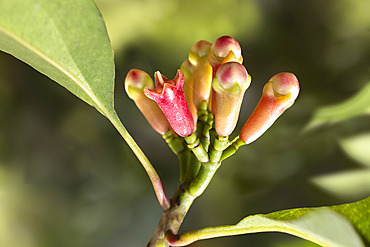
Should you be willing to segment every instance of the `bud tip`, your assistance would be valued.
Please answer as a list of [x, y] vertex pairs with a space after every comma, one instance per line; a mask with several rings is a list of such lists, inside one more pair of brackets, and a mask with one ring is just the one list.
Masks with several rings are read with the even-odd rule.
[[236, 59], [238, 59], [241, 55], [241, 48], [239, 43], [233, 38], [229, 36], [223, 36], [219, 38], [212, 44], [211, 50], [216, 57], [219, 58], [224, 58], [228, 56], [230, 52], [230, 51], [234, 53]]

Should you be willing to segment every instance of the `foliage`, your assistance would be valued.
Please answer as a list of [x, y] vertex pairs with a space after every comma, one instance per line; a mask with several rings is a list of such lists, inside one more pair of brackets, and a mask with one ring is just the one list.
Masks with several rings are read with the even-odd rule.
[[306, 208], [285, 210], [264, 215], [260, 215], [250, 216], [244, 219], [237, 224], [232, 226], [212, 227], [182, 234], [176, 241], [176, 246], [184, 246], [196, 240], [211, 238], [216, 237], [259, 232], [275, 231], [287, 233], [309, 240], [323, 246], [337, 247], [342, 246], [365, 246], [357, 232], [360, 232], [368, 245], [370, 242], [370, 235], [368, 231], [370, 222], [366, 219], [370, 219], [370, 198], [355, 203], [329, 207], [315, 208]]

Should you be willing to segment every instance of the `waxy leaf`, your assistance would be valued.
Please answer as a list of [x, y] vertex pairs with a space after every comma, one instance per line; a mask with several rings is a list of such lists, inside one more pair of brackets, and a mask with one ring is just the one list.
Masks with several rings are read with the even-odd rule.
[[314, 115], [311, 120], [306, 127], [305, 130], [309, 130], [316, 127], [326, 124], [332, 124], [347, 120], [354, 117], [370, 114], [370, 82], [368, 82], [357, 94], [345, 101], [334, 105], [331, 105], [320, 108]]
[[369, 132], [341, 139], [339, 143], [342, 148], [347, 155], [357, 161], [361, 164], [365, 166], [370, 167], [370, 154], [369, 150], [370, 144], [370, 132]]
[[355, 200], [370, 195], [370, 169], [358, 169], [354, 170], [346, 171], [343, 172], [331, 173], [327, 175], [322, 175], [314, 177], [311, 180], [312, 183], [329, 193], [338, 197]]
[[252, 233], [263, 232], [283, 232], [303, 238], [323, 246], [332, 247], [362, 247], [369, 246], [370, 242], [370, 197], [359, 202], [330, 207], [312, 208], [305, 208], [285, 210], [265, 215], [256, 215], [247, 217], [235, 225], [229, 225], [225, 226], [204, 228], [196, 231], [182, 233], [178, 236], [168, 237], [168, 239], [173, 246], [185, 246], [195, 241], [203, 239]]
[[105, 115], [114, 111], [113, 104], [114, 68], [113, 53], [103, 20], [93, 1], [89, 0], [4, 0], [0, 0], [0, 50], [11, 54], [57, 82]]
[[114, 64], [113, 53], [102, 17], [92, 0], [0, 0], [0, 50], [8, 53], [28, 64], [66, 88], [85, 102], [93, 106], [101, 113], [108, 118], [128, 144], [140, 161], [148, 174], [161, 205], [166, 205], [168, 200], [165, 196], [161, 182], [154, 168], [122, 124], [114, 109]]

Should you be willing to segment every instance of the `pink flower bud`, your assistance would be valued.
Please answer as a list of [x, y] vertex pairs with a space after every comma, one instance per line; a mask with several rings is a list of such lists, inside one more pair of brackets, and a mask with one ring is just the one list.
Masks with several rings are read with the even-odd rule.
[[239, 136], [241, 140], [248, 144], [254, 141], [262, 135], [276, 120], [281, 114], [293, 104], [299, 93], [299, 84], [297, 78], [291, 73], [283, 72], [277, 74], [270, 79], [263, 89], [263, 94], [259, 102], [251, 115], [243, 127]]
[[236, 62], [229, 62], [220, 66], [213, 81], [212, 88], [213, 86], [212, 103], [212, 110], [215, 120], [215, 128], [218, 135], [225, 137], [231, 134], [235, 127], [237, 122], [244, 93], [250, 84], [251, 78], [248, 74], [244, 66]]
[[193, 89], [194, 91], [193, 96], [193, 100], [194, 104], [197, 109], [199, 108], [201, 102], [204, 101], [208, 102], [210, 97], [211, 92], [212, 76], [212, 67], [208, 61], [208, 56], [210, 52], [211, 44], [209, 41], [201, 40], [194, 44], [191, 49], [189, 55], [189, 60], [193, 67]]
[[144, 94], [144, 88], [153, 88], [153, 82], [149, 75], [145, 72], [137, 69], [130, 70], [125, 79], [125, 90], [128, 95], [135, 103], [154, 130], [163, 135], [166, 131], [170, 130], [170, 125], [165, 116], [161, 110], [156, 103], [148, 98]]
[[173, 130], [179, 135], [183, 137], [189, 136], [194, 132], [195, 126], [194, 121], [187, 103], [183, 90], [184, 79], [184, 75], [182, 71], [178, 70], [176, 77], [172, 80], [165, 78], [158, 70], [155, 74], [155, 79], [156, 89], [151, 89], [145, 88], [144, 91], [145, 95], [149, 98], [156, 101], [159, 106], [162, 110], [170, 124]]
[[239, 63], [243, 63], [243, 58], [241, 54], [241, 48], [239, 43], [233, 38], [229, 36], [223, 36], [219, 38], [212, 44], [211, 49], [211, 51], [208, 57], [209, 62], [213, 68], [213, 74], [215, 75], [216, 71], [218, 70], [219, 66], [225, 63], [234, 61]]

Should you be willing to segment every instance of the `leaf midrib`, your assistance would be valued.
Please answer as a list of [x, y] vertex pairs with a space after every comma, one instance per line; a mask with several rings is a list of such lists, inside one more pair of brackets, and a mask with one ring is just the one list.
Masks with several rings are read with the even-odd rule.
[[2, 26], [0, 26], [0, 31], [32, 52], [33, 52], [48, 63], [55, 67], [58, 70], [64, 74], [68, 77], [74, 82], [86, 93], [88, 97], [90, 97], [100, 111], [106, 116], [107, 116], [108, 111], [102, 105], [100, 102], [91, 91], [83, 85], [83, 83], [79, 81], [79, 79], [70, 72], [65, 69], [57, 62], [49, 57], [41, 51], [30, 44], [25, 40], [20, 37]]

